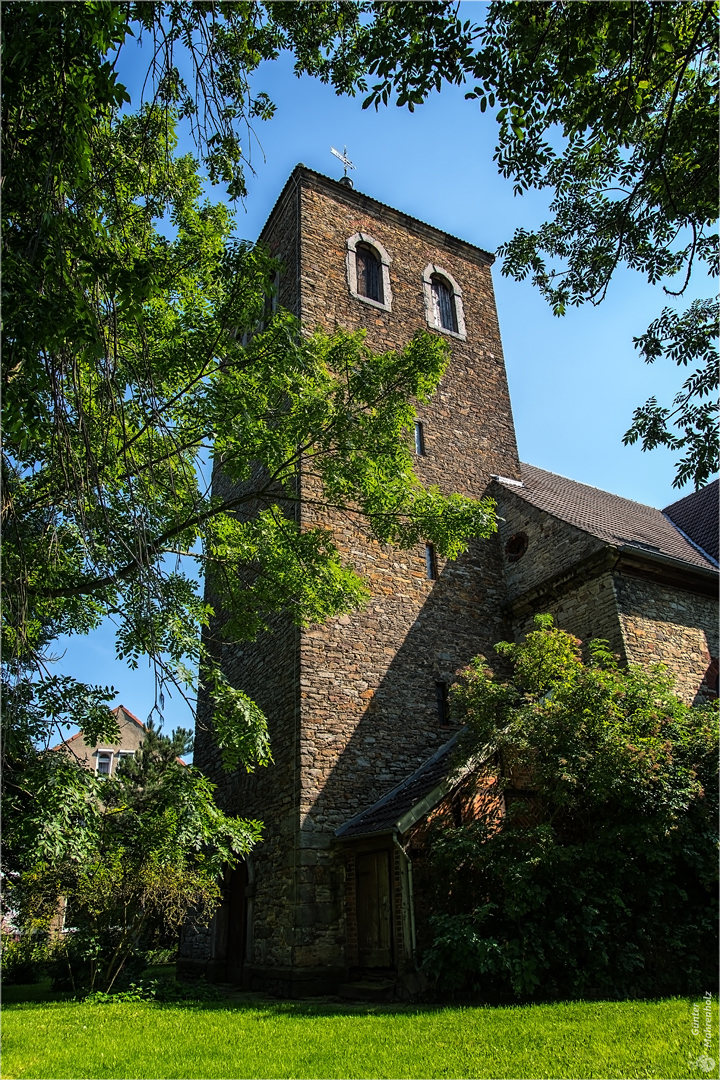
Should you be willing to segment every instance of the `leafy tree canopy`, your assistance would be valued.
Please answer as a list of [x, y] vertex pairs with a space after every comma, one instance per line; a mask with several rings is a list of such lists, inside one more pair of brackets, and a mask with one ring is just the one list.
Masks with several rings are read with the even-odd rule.
[[[273, 309], [279, 265], [263, 249], [235, 240], [232, 211], [204, 199], [198, 161], [176, 153], [177, 125], [184, 115], [192, 119], [210, 176], [241, 192], [237, 123], [265, 113], [262, 99], [249, 98], [249, 73], [283, 44], [281, 29], [255, 5], [17, 4], [4, 13], [3, 167], [4, 171], [3, 482], [3, 702], [6, 829], [18, 857], [35, 858], [34, 838], [9, 821], [34, 798], [48, 830], [68, 845], [87, 798], [70, 762], [47, 750], [65, 728], [77, 724], [91, 741], [118, 737], [108, 706], [114, 692], [52, 673], [52, 646], [60, 634], [86, 634], [109, 615], [117, 624], [117, 655], [133, 666], [149, 655], [163, 681], [196, 688], [198, 675], [213, 700], [215, 733], [229, 768], [266, 763], [271, 759], [264, 716], [251, 700], [227, 682], [200, 638], [211, 614], [198, 579], [206, 576], [224, 601], [223, 640], [251, 639], [279, 614], [301, 626], [353, 608], [364, 600], [365, 585], [340, 559], [330, 530], [302, 526], [297, 513], [299, 476], [317, 503], [363, 520], [378, 540], [408, 548], [426, 539], [451, 558], [494, 527], [493, 505], [423, 488], [413, 474], [409, 440], [416, 401], [428, 401], [446, 368], [449, 352], [437, 336], [419, 335], [401, 353], [371, 354], [360, 334], [307, 335], [290, 313]], [[153, 36], [152, 94], [132, 114], [113, 61], [131, 30]], [[346, 5], [320, 5], [298, 11], [299, 36], [306, 22], [335, 35]], [[197, 60], [194, 106], [173, 63], [178, 41]], [[210, 460], [225, 479], [213, 489], [204, 474]]]
[[471, 728], [470, 749], [489, 745], [497, 753], [499, 790], [505, 793], [507, 812], [501, 827], [493, 814], [457, 828], [444, 827], [431, 842], [432, 880], [437, 883], [430, 945], [423, 964], [445, 986], [475, 985], [488, 991], [502, 989], [520, 996], [536, 993], [620, 995], [697, 992], [715, 973], [717, 922], [717, 702], [689, 708], [672, 694], [672, 679], [663, 668], [619, 667], [602, 640], [588, 643], [589, 662], [583, 663], [579, 640], [553, 626], [551, 616], [536, 616], [535, 627], [520, 644], [501, 643], [496, 650], [509, 661], [513, 673], [506, 681], [492, 675], [483, 659], [476, 660], [452, 693], [453, 709]]
[[170, 737], [163, 736], [150, 723], [141, 750], [131, 759], [122, 763], [114, 777], [95, 777], [87, 770], [74, 768], [70, 751], [50, 751], [54, 759], [50, 768], [37, 770], [40, 785], [64, 773], [76, 789], [76, 816], [51, 835], [42, 791], [29, 801], [22, 818], [26, 851], [33, 850], [34, 857], [15, 868], [6, 864], [5, 903], [14, 911], [14, 919], [28, 938], [45, 936], [63, 903], [65, 925], [73, 930], [50, 942], [50, 970], [56, 985], [108, 992], [145, 967], [147, 951], [159, 941], [175, 938], [189, 908], [199, 924], [208, 919], [220, 898], [219, 882], [226, 866], [232, 866], [260, 837], [260, 824], [227, 817], [214, 805], [212, 785], [192, 766], [184, 766], [177, 756], [192, 748], [192, 733], [179, 729]]
[[[428, 5], [428, 23], [422, 27], [422, 5], [384, 5], [384, 14], [344, 47], [350, 56], [359, 55], [375, 79], [363, 106], [386, 104], [395, 93], [397, 105], [412, 109], [444, 81], [471, 84], [467, 97], [478, 99], [482, 111], [493, 110], [499, 127], [495, 160], [518, 194], [533, 188], [552, 191], [551, 218], [536, 231], [520, 229], [501, 248], [504, 274], [523, 280], [529, 275], [558, 316], [570, 306], [603, 301], [617, 267], [625, 265], [661, 285], [670, 298], [684, 295], [696, 264], [717, 277], [718, 160], [718, 3], [666, 3], [649, 0], [606, 3], [522, 2], [489, 4], [482, 26], [460, 21], [453, 5], [446, 6], [447, 25], [439, 31], [437, 5]], [[652, 398], [636, 410], [625, 443], [641, 442], [644, 450], [663, 445], [682, 452], [676, 466], [675, 486], [704, 484], [718, 468], [717, 403], [717, 301], [694, 301], [685, 312], [668, 306], [634, 343], [646, 363], [665, 356], [689, 373], [671, 406]], [[320, 73], [337, 79], [336, 61]]]

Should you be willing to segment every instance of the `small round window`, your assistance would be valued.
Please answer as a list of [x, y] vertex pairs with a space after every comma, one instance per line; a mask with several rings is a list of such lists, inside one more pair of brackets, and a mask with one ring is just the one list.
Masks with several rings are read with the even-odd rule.
[[505, 553], [509, 563], [517, 562], [525, 553], [528, 547], [528, 536], [523, 532], [519, 532], [512, 535], [505, 544]]

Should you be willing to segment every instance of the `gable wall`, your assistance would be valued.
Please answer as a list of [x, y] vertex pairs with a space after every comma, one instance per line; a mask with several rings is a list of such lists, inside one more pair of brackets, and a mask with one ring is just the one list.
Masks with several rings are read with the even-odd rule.
[[118, 723], [119, 733], [118, 741], [114, 743], [104, 740], [99, 743], [87, 742], [81, 736], [73, 737], [55, 749], [66, 748], [64, 752], [70, 753], [79, 761], [83, 763], [94, 772], [97, 765], [97, 756], [98, 750], [112, 751], [113, 755], [110, 772], [114, 775], [119, 759], [119, 752], [134, 752], [139, 749], [145, 735], [143, 727], [130, 717], [125, 714], [122, 708], [112, 710]]
[[[612, 650], [625, 659], [625, 644], [618, 614], [613, 573], [599, 567], [573, 579], [575, 564], [602, 552], [605, 545], [603, 541], [527, 502], [518, 494], [497, 483], [492, 487], [498, 498], [499, 531], [510, 604], [513, 608], [513, 630], [516, 641], [533, 629], [533, 619], [536, 614], [551, 614], [558, 626], [585, 642], [593, 638], [607, 639]], [[505, 544], [512, 535], [523, 531], [528, 537], [527, 552], [516, 562], [510, 562], [505, 551]], [[556, 586], [542, 589], [543, 583], [559, 578]], [[531, 590], [537, 591], [528, 598], [524, 596]], [[567, 580], [562, 579], [563, 571], [568, 574]]]
[[[510, 601], [515, 600], [525, 592], [536, 587], [546, 580], [568, 569], [581, 560], [603, 549], [606, 543], [587, 532], [559, 519], [526, 501], [517, 493], [496, 482], [491, 491], [498, 501], [499, 533], [503, 552], [504, 572]], [[506, 542], [517, 532], [524, 532], [528, 538], [527, 552], [516, 562], [510, 562], [504, 552]]]
[[584, 580], [580, 580], [574, 587], [566, 589], [558, 596], [546, 595], [523, 607], [514, 620], [515, 641], [534, 629], [533, 618], [535, 614], [551, 614], [557, 626], [577, 637], [584, 643], [596, 638], [607, 640], [611, 651], [623, 660], [627, 659], [626, 642], [618, 612], [618, 603], [616, 593], [616, 577], [612, 572], [607, 571]]

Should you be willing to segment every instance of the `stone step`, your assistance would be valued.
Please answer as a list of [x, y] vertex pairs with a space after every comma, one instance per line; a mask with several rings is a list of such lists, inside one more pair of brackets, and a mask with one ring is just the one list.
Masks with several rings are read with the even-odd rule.
[[369, 1002], [373, 1003], [388, 1002], [393, 1000], [395, 995], [395, 981], [390, 979], [365, 979], [343, 984], [339, 987], [338, 993], [340, 997], [350, 1000]]

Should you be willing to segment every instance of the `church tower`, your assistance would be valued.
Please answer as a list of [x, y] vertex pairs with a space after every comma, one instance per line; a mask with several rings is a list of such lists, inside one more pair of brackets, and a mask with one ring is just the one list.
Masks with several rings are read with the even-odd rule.
[[[194, 761], [218, 786], [218, 799], [227, 811], [264, 821], [264, 840], [227, 883], [226, 901], [208, 931], [187, 931], [181, 951], [184, 968], [289, 995], [333, 992], [354, 968], [401, 971], [412, 964], [413, 943], [408, 910], [408, 859], [391, 827], [368, 838], [356, 830], [352, 852], [343, 840], [343, 828], [436, 758], [455, 733], [446, 713], [446, 690], [456, 671], [509, 633], [503, 621], [504, 584], [498, 537], [473, 542], [468, 553], [455, 561], [436, 559], [423, 545], [404, 553], [379, 544], [361, 527], [335, 522], [303, 503], [302, 521], [333, 527], [342, 556], [369, 582], [373, 596], [364, 609], [303, 631], [283, 623], [251, 644], [224, 651], [227, 678], [256, 701], [268, 718], [275, 764], [252, 773], [223, 774], [216, 751], [199, 724]], [[416, 472], [423, 483], [478, 498], [486, 494], [494, 475], [519, 480], [519, 465], [491, 276], [492, 255], [299, 164], [289, 178], [260, 237], [285, 264], [278, 300], [309, 328], [365, 330], [370, 349], [401, 349], [418, 329], [442, 334], [451, 344], [452, 361], [433, 400], [418, 411]]]

